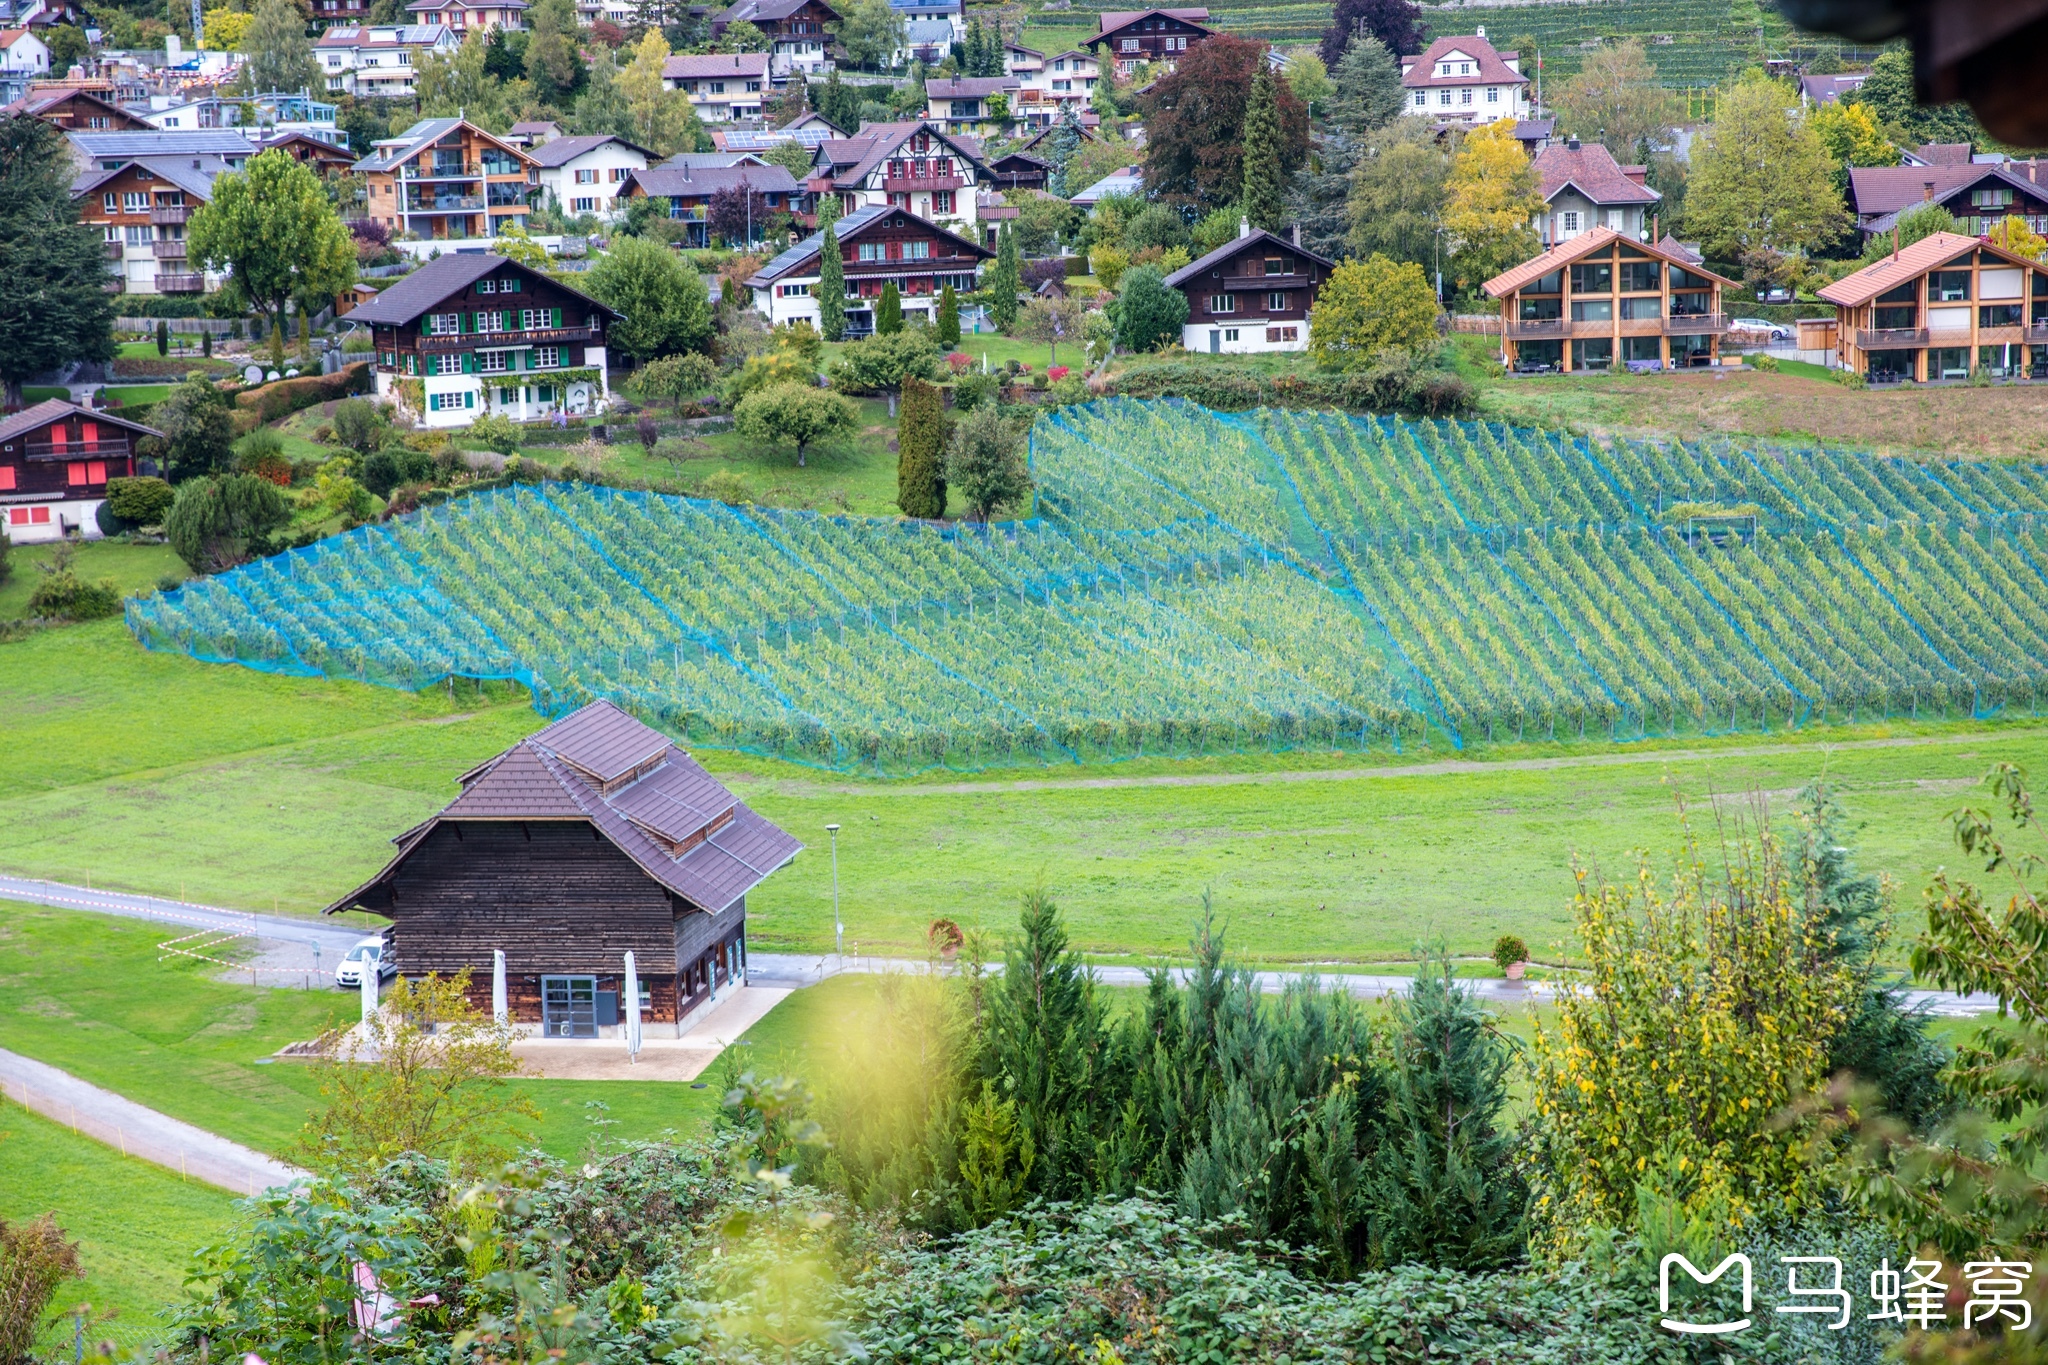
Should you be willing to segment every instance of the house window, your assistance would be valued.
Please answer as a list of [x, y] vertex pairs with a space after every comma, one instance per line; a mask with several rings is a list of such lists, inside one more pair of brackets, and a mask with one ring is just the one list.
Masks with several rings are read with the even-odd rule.
[[1567, 211], [1562, 214], [1562, 230], [1568, 233], [1578, 232], [1580, 216], [1577, 211]]
[[1499, 102], [1499, 91], [1498, 87], [1489, 87], [1486, 91], [1486, 102], [1489, 104], [1495, 104]]
[[15, 467], [6, 465], [0, 465], [0, 491], [12, 491], [17, 487]]
[[1266, 339], [1268, 343], [1291, 343], [1298, 340], [1298, 328], [1294, 326], [1284, 326], [1266, 328]]
[[1422, 107], [1426, 105], [1426, 92], [1422, 91], [1417, 91], [1414, 96], [1414, 103], [1416, 107]]
[[11, 525], [48, 525], [50, 520], [49, 508], [43, 507], [22, 508], [18, 507], [9, 510], [9, 521]]
[[154, 230], [149, 224], [141, 225], [128, 225], [123, 229], [125, 240], [128, 245], [146, 245], [154, 240]]
[[456, 335], [460, 329], [460, 319], [458, 314], [431, 314], [427, 316], [425, 330], [427, 335]]
[[74, 461], [67, 464], [67, 481], [70, 486], [80, 486], [103, 485], [107, 482], [106, 465], [104, 461]]
[[1213, 314], [1229, 314], [1237, 311], [1237, 301], [1235, 295], [1224, 293], [1211, 295], [1209, 302], [1209, 311]]
[[122, 196], [122, 211], [128, 213], [140, 213], [147, 212], [150, 206], [148, 192], [125, 192]]
[[1446, 90], [1439, 93], [1439, 105], [1449, 107], [1452, 103], [1452, 92]]
[[496, 291], [496, 281], [491, 279], [485, 279], [478, 282], [476, 286], [476, 292], [480, 294], [490, 294]]
[[886, 259], [883, 243], [858, 243], [858, 259], [863, 262], [880, 261]]
[[1471, 88], [1460, 89], [1459, 96], [1461, 105], [1470, 106], [1473, 101]]
[[536, 369], [551, 369], [561, 366], [561, 349], [556, 346], [539, 346], [532, 353], [532, 367]]
[[610, 182], [617, 183], [623, 182], [628, 168], [622, 167], [612, 167], [609, 171]]
[[581, 185], [586, 184], [593, 184], [597, 182], [597, 171], [593, 168], [585, 168], [574, 171], [574, 183]]
[[119, 212], [119, 198], [116, 192], [106, 192], [103, 196], [103, 210], [110, 214]]
[[579, 197], [571, 200], [571, 211], [579, 214], [596, 212], [597, 200], [593, 197]]
[[1263, 264], [1264, 268], [1263, 273], [1267, 276], [1280, 276], [1288, 273], [1287, 264], [1285, 258], [1264, 258]]
[[785, 284], [778, 287], [778, 292], [781, 297], [806, 297], [810, 295], [812, 286], [808, 284]]
[[1979, 209], [2009, 207], [2013, 202], [2013, 192], [2011, 188], [1993, 188], [1973, 191], [1971, 197], [1972, 206]]
[[432, 357], [433, 365], [432, 373], [439, 375], [456, 375], [462, 372], [462, 355], [450, 353]]
[[1120, 51], [1127, 53], [1134, 53], [1139, 51], [1139, 40], [1131, 38], [1126, 38], [1121, 40]]
[[1291, 297], [1289, 291], [1271, 291], [1266, 294], [1266, 306], [1268, 311], [1286, 311], [1291, 305]]
[[1232, 328], [1223, 330], [1223, 339], [1227, 342], [1237, 342], [1240, 338], [1240, 329]]
[[[932, 202], [933, 213], [950, 214], [954, 212], [954, 193], [950, 191], [934, 191]], [[916, 243], [911, 245], [924, 249], [917, 255], [929, 255], [929, 243]]]
[[504, 351], [483, 351], [478, 353], [478, 372], [488, 374], [505, 372], [509, 368], [508, 361], [509, 353]]
[[476, 331], [480, 333], [494, 332], [505, 330], [506, 313], [502, 310], [481, 311], [476, 314]]
[[520, 311], [521, 330], [545, 329], [552, 326], [552, 311], [547, 309], [528, 309]]
[[516, 293], [520, 291], [520, 281], [516, 278], [507, 278], [499, 282], [500, 293]]

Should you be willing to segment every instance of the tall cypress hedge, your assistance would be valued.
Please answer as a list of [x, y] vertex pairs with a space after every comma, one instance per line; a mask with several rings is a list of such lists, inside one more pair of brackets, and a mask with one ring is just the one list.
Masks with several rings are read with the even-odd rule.
[[899, 427], [898, 505], [905, 515], [920, 519], [938, 519], [944, 516], [947, 496], [942, 464], [944, 441], [941, 395], [937, 386], [910, 375], [902, 380]]

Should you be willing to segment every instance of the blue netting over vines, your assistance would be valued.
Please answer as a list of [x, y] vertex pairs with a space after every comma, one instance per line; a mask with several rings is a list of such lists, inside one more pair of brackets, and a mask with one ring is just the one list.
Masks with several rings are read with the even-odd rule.
[[1706, 733], [1892, 716], [2034, 711], [2048, 666], [2048, 469], [1984, 463], [1924, 464], [1823, 450], [1702, 443], [1605, 442], [1488, 425], [1278, 411], [1226, 416], [1181, 403], [1110, 400], [1040, 419], [1032, 443], [1039, 517], [984, 530], [796, 513], [567, 484], [481, 493], [128, 604], [128, 624], [145, 646], [261, 669], [415, 688], [450, 677], [518, 680], [547, 715], [606, 696], [691, 743], [884, 772], [1293, 748], [1411, 747], [1422, 742]]

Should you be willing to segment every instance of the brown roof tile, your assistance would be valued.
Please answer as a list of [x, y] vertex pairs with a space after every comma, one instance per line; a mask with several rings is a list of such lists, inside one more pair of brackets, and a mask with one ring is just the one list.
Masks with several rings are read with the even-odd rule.
[[1659, 192], [1638, 183], [1627, 175], [1605, 146], [1599, 143], [1568, 144], [1551, 143], [1537, 153], [1532, 162], [1539, 176], [1541, 197], [1548, 202], [1570, 185], [1592, 202], [1601, 205], [1632, 205], [1657, 203], [1661, 198]]
[[1486, 282], [1482, 287], [1487, 296], [1498, 299], [1512, 293], [1542, 276], [1605, 248], [1617, 240], [1634, 250], [1728, 285], [1734, 283], [1683, 254], [1635, 241], [1604, 226], [1576, 236]]
[[1935, 234], [1901, 249], [1895, 258], [1889, 255], [1818, 291], [1819, 298], [1840, 306], [1859, 306], [1911, 279], [1973, 250], [1983, 250], [2019, 265], [2039, 267], [2039, 263], [1976, 238], [1960, 234], [1943, 232]]

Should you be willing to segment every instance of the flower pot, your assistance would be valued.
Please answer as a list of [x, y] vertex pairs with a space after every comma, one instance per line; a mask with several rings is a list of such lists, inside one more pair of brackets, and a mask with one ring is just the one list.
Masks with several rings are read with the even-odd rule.
[[1527, 962], [1514, 962], [1505, 968], [1506, 978], [1511, 981], [1519, 981], [1523, 979], [1527, 966]]

